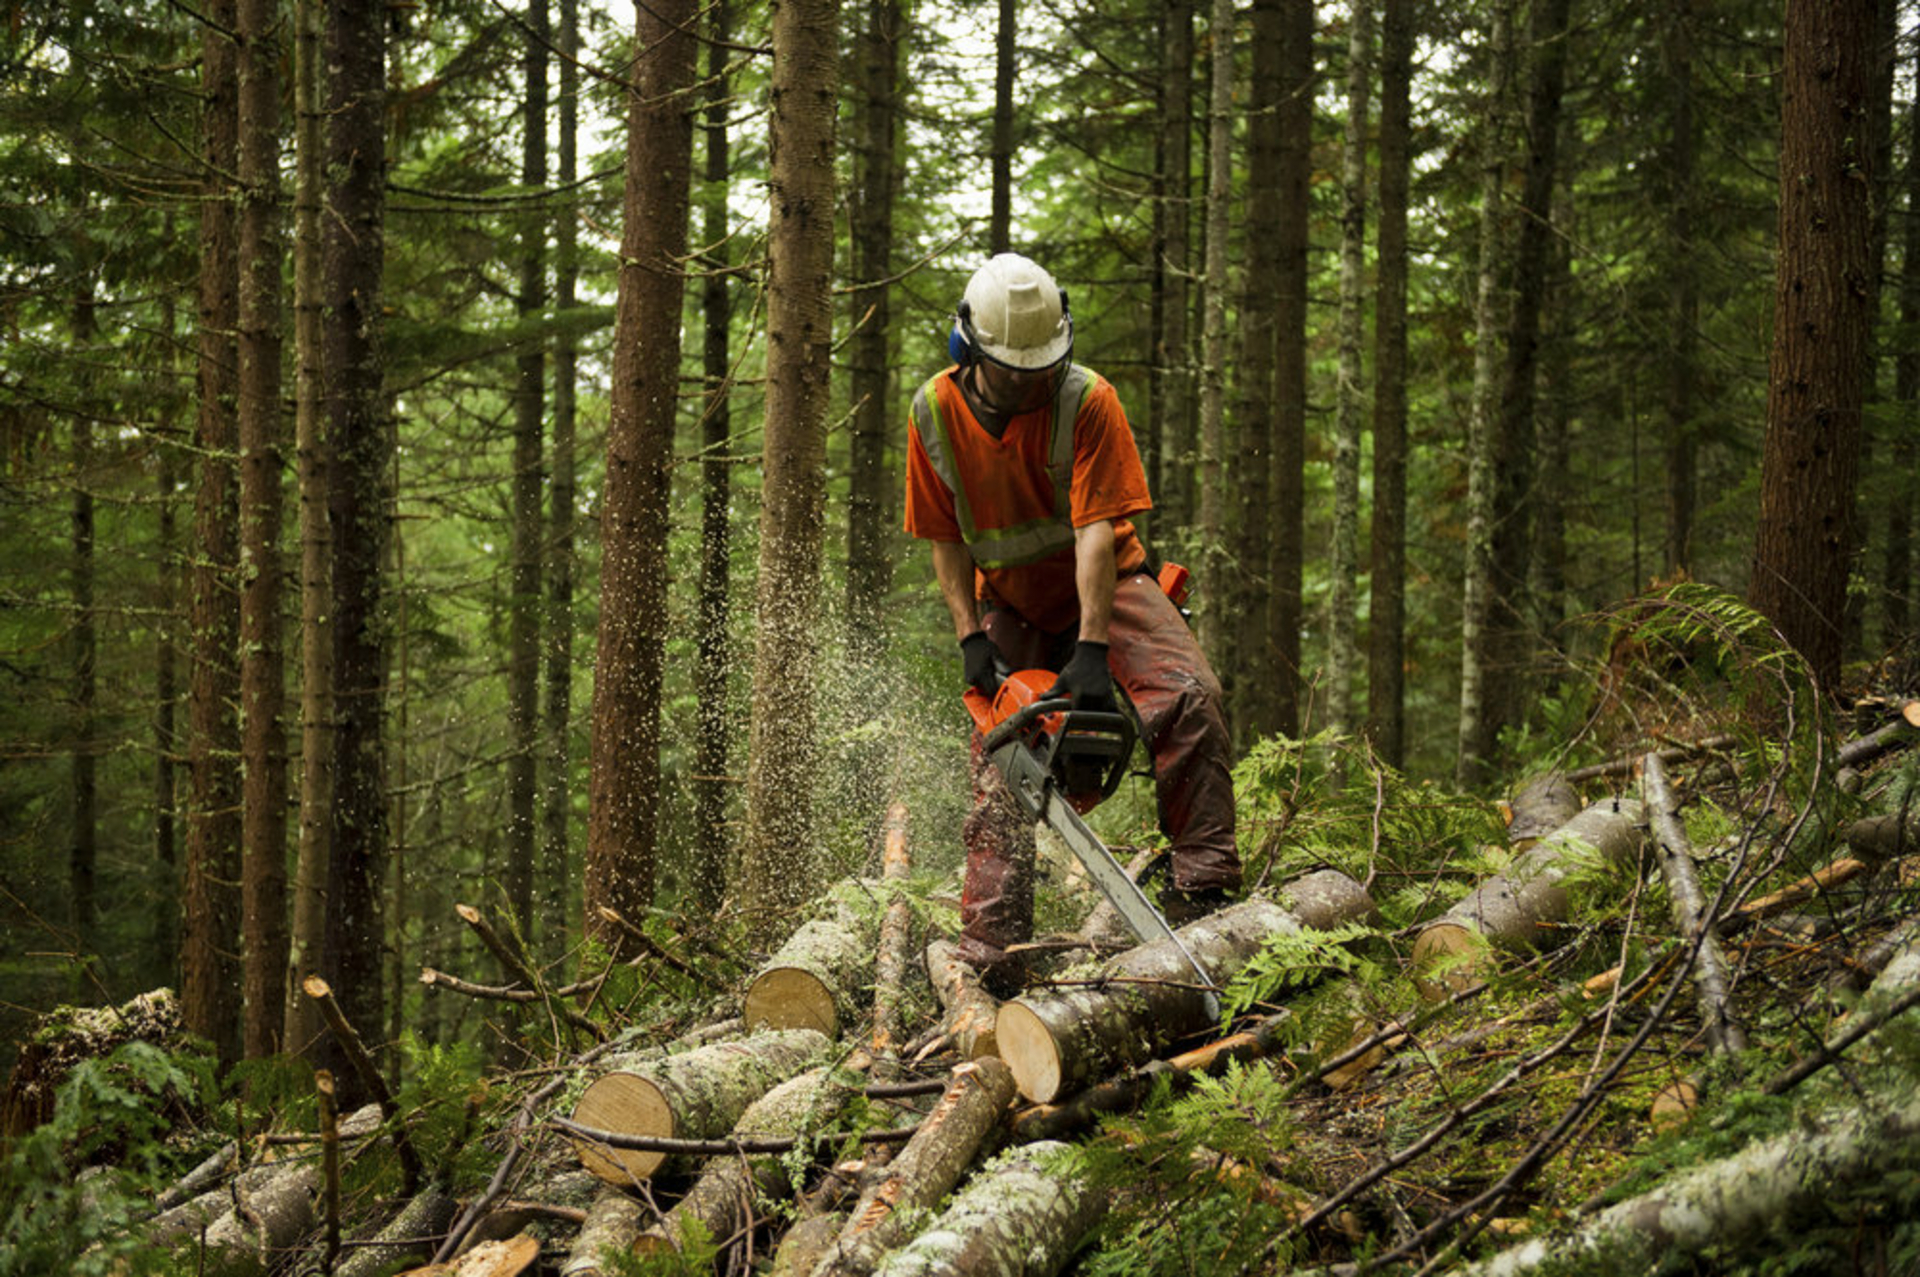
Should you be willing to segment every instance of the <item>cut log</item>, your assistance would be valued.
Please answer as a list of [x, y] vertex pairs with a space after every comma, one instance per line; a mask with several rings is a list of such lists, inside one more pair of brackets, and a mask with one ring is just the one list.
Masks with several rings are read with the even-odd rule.
[[874, 1277], [1048, 1277], [1064, 1268], [1079, 1244], [1104, 1211], [1107, 1198], [1090, 1190], [1088, 1183], [1060, 1167], [1067, 1145], [1045, 1141], [1016, 1149], [974, 1175], [934, 1224], [905, 1246], [885, 1256]]
[[1511, 816], [1507, 829], [1508, 843], [1516, 850], [1523, 850], [1572, 820], [1582, 810], [1579, 796], [1564, 774], [1550, 773], [1527, 783], [1510, 802]]
[[1660, 869], [1668, 888], [1671, 920], [1685, 944], [1699, 943], [1691, 971], [1707, 1044], [1714, 1052], [1737, 1053], [1747, 1048], [1744, 1032], [1732, 1018], [1728, 1006], [1728, 969], [1721, 946], [1706, 914], [1706, 906], [1696, 877], [1691, 844], [1677, 813], [1677, 802], [1658, 754], [1646, 756], [1643, 774]]
[[1859, 859], [1878, 864], [1908, 855], [1920, 849], [1920, 806], [1914, 806], [1904, 813], [1888, 813], [1864, 818], [1851, 822], [1841, 830], [1841, 835], [1848, 847]]
[[[1186, 958], [1164, 941], [1131, 949], [1103, 965], [1101, 978], [1078, 987], [1031, 992], [1000, 1007], [995, 1029], [999, 1053], [1010, 1065], [1022, 1096], [1044, 1104], [1153, 1058], [1174, 1042], [1213, 1027], [1204, 990], [1196, 986]], [[1188, 925], [1176, 934], [1216, 985], [1224, 985], [1275, 936], [1303, 932], [1303, 922], [1277, 903], [1254, 898]], [[1348, 896], [1350, 908], [1372, 912], [1372, 902], [1361, 891]]]
[[1579, 864], [1599, 857], [1617, 867], [1630, 866], [1640, 846], [1641, 804], [1625, 799], [1607, 799], [1591, 806], [1517, 856], [1506, 871], [1487, 879], [1439, 918], [1424, 927], [1415, 942], [1412, 958], [1416, 986], [1427, 1001], [1437, 1001], [1479, 980], [1489, 946], [1540, 948], [1547, 934], [1542, 924], [1564, 920], [1570, 904], [1562, 882]]
[[1651, 1271], [1714, 1247], [1720, 1264], [1727, 1262], [1720, 1250], [1768, 1237], [1781, 1222], [1847, 1199], [1849, 1188], [1881, 1182], [1892, 1173], [1920, 1171], [1920, 1096], [1909, 1096], [1890, 1104], [1869, 1094], [1863, 1102], [1804, 1117], [1798, 1129], [1750, 1145], [1731, 1157], [1699, 1166], [1642, 1195], [1610, 1207], [1576, 1232], [1532, 1240], [1464, 1270], [1463, 1277], [1519, 1277], [1551, 1265], [1559, 1272], [1587, 1257], [1605, 1256], [1608, 1271]]
[[885, 1254], [906, 1240], [914, 1216], [944, 1198], [975, 1158], [988, 1135], [999, 1125], [1012, 1098], [1014, 1086], [1010, 1071], [1002, 1062], [988, 1057], [957, 1066], [946, 1092], [878, 1182], [865, 1191], [833, 1246], [813, 1269], [813, 1277], [867, 1277]]
[[[145, 1041], [171, 1052], [186, 1049], [179, 1005], [173, 990], [164, 988], [140, 995], [117, 1007], [60, 1006], [38, 1017], [19, 1043], [19, 1051], [0, 1101], [0, 1140], [24, 1135], [52, 1116], [57, 1092], [78, 1065], [86, 1060], [101, 1060], [131, 1041]], [[197, 1125], [199, 1116], [181, 1111], [176, 1116], [183, 1125]]]
[[453, 1261], [431, 1264], [401, 1273], [397, 1277], [518, 1277], [529, 1270], [539, 1258], [541, 1249], [540, 1240], [528, 1234], [507, 1240], [482, 1242]]
[[335, 1277], [370, 1277], [389, 1272], [399, 1263], [418, 1264], [431, 1257], [433, 1246], [452, 1223], [459, 1210], [459, 1203], [436, 1185], [416, 1195], [378, 1235], [368, 1243], [354, 1248], [334, 1269]]
[[963, 1061], [994, 1055], [997, 1050], [993, 1027], [1001, 1004], [983, 989], [977, 970], [956, 956], [953, 945], [941, 939], [928, 944], [925, 957], [928, 974], [944, 1011], [944, 1030]]
[[1376, 906], [1362, 884], [1344, 872], [1329, 868], [1310, 872], [1283, 884], [1276, 893], [1278, 902], [1301, 926], [1311, 930], [1333, 930], [1350, 923], [1370, 920], [1376, 916]]
[[646, 1208], [637, 1200], [618, 1188], [607, 1185], [595, 1199], [561, 1269], [561, 1277], [601, 1277], [612, 1270], [607, 1254], [626, 1252], [643, 1230]]
[[890, 894], [882, 920], [875, 963], [873, 1034], [869, 1049], [877, 1058], [895, 1054], [904, 1035], [903, 1011], [912, 937], [912, 908], [904, 889], [908, 881], [911, 867], [907, 831], [908, 813], [904, 804], [894, 803], [888, 809], [882, 860], [882, 882]]
[[[658, 1225], [639, 1234], [631, 1248], [646, 1255], [680, 1247], [689, 1223], [696, 1221], [715, 1239], [729, 1238], [750, 1225], [749, 1209], [757, 1194], [778, 1201], [791, 1195], [787, 1160], [783, 1156], [763, 1154], [744, 1157], [722, 1157], [711, 1160], [689, 1192]], [[833, 1083], [824, 1067], [788, 1079], [751, 1104], [733, 1129], [735, 1139], [791, 1138], [817, 1128], [836, 1114], [849, 1093]]]
[[856, 1018], [872, 979], [877, 933], [871, 905], [857, 897], [866, 890], [859, 882], [842, 882], [829, 894], [827, 914], [805, 923], [776, 951], [750, 983], [744, 1001], [743, 1016], [750, 1030], [794, 1028], [813, 1029], [832, 1039]]
[[833, 1212], [805, 1217], [790, 1227], [782, 1237], [775, 1252], [767, 1277], [809, 1277], [833, 1248], [846, 1221], [845, 1213]]
[[[827, 1039], [812, 1029], [768, 1031], [739, 1041], [718, 1043], [623, 1070], [603, 1073], [588, 1086], [573, 1111], [572, 1119], [583, 1126], [621, 1134], [678, 1139], [713, 1139], [727, 1134], [752, 1102], [777, 1084], [812, 1064], [829, 1046]], [[573, 1140], [584, 1167], [609, 1182], [623, 1187], [643, 1181], [659, 1170], [666, 1155], [651, 1151], [614, 1149], [584, 1138]]]

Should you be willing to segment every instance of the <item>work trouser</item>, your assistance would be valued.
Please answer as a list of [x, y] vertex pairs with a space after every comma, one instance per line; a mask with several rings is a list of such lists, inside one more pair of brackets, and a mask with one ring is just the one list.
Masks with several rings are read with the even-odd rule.
[[[1170, 842], [1173, 886], [1180, 890], [1233, 889], [1241, 882], [1241, 867], [1235, 845], [1235, 809], [1230, 770], [1230, 743], [1222, 711], [1220, 686], [1183, 617], [1150, 574], [1127, 575], [1117, 583], [1109, 637], [1109, 666], [1115, 682], [1136, 711], [1153, 766], [1160, 827]], [[962, 829], [968, 864], [963, 892], [961, 957], [981, 969], [1000, 964], [1006, 947], [1032, 938], [1034, 831], [984, 751], [977, 731], [970, 742], [974, 805]], [[1072, 652], [1076, 631], [1048, 635], [1008, 608], [988, 611], [983, 628], [1012, 669], [1060, 669]]]

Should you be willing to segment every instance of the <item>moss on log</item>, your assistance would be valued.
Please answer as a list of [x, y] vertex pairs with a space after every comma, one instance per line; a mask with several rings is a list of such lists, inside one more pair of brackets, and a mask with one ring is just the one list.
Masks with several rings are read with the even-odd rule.
[[379, 1234], [368, 1243], [357, 1247], [334, 1268], [335, 1277], [371, 1277], [393, 1271], [395, 1265], [402, 1262], [417, 1264], [430, 1257], [433, 1245], [446, 1231], [459, 1211], [459, 1202], [437, 1186], [430, 1186], [411, 1200]]
[[1600, 860], [1617, 868], [1630, 865], [1639, 848], [1644, 820], [1639, 802], [1609, 798], [1592, 805], [1517, 856], [1506, 871], [1487, 879], [1439, 918], [1426, 925], [1415, 942], [1412, 959], [1416, 985], [1425, 999], [1435, 1002], [1479, 980], [1489, 945], [1510, 948], [1540, 947], [1546, 935], [1542, 924], [1564, 920], [1570, 905], [1563, 881], [1585, 864]]
[[[1164, 941], [1131, 949], [1107, 962], [1099, 980], [1077, 987], [1030, 993], [1003, 1005], [996, 1022], [997, 1048], [1012, 1070], [1021, 1095], [1044, 1104], [1160, 1055], [1166, 1045], [1213, 1027], [1203, 990], [1196, 987], [1185, 957]], [[1270, 900], [1249, 900], [1180, 928], [1179, 939], [1216, 984], [1223, 985], [1277, 935], [1297, 934], [1306, 929], [1294, 914]], [[1349, 910], [1371, 913], [1372, 901], [1358, 890], [1345, 894]], [[1325, 919], [1349, 920], [1336, 911], [1319, 914]]]
[[742, 1014], [749, 1029], [808, 1028], [835, 1039], [857, 1016], [872, 984], [878, 930], [876, 911], [862, 883], [845, 880], [828, 894], [827, 913], [804, 924], [772, 955], [749, 984]]
[[[815, 1061], [830, 1045], [823, 1035], [807, 1028], [764, 1032], [738, 1041], [721, 1042], [619, 1071], [602, 1073], [583, 1093], [571, 1116], [575, 1122], [603, 1132], [677, 1139], [713, 1139], [727, 1134], [754, 1100]], [[634, 1185], [657, 1173], [667, 1156], [662, 1153], [611, 1148], [582, 1137], [573, 1139], [584, 1167], [612, 1184]]]
[[813, 1269], [813, 1277], [867, 1277], [885, 1254], [906, 1240], [914, 1214], [937, 1204], [953, 1188], [1005, 1114], [1015, 1090], [1011, 1073], [1002, 1061], [986, 1058], [959, 1065], [945, 1093], [911, 1139], [888, 1166], [880, 1180], [864, 1192], [832, 1248]]
[[1105, 1208], [1105, 1199], [1062, 1165], [1068, 1146], [1050, 1140], [1015, 1149], [974, 1175], [934, 1224], [905, 1246], [889, 1254], [875, 1271], [875, 1277], [1047, 1277], [1061, 1270]]

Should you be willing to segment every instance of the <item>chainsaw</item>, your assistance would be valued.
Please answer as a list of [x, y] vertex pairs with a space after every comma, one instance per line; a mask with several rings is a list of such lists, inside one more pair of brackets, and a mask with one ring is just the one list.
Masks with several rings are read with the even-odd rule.
[[1058, 834], [1135, 937], [1144, 943], [1167, 942], [1179, 953], [1206, 991], [1208, 1016], [1218, 1019], [1219, 1007], [1212, 980], [1165, 919], [1080, 817], [1115, 792], [1123, 779], [1137, 735], [1132, 717], [1126, 714], [1071, 709], [1070, 699], [1043, 696], [1058, 676], [1048, 670], [1034, 669], [1007, 674], [993, 698], [972, 687], [962, 696], [989, 755], [1027, 819], [1045, 823]]

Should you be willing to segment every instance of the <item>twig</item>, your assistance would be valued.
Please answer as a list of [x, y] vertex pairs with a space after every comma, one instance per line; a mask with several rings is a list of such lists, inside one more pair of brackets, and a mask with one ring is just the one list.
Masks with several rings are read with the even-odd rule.
[[346, 1018], [326, 981], [317, 975], [309, 975], [302, 983], [303, 991], [318, 1002], [324, 1017], [361, 1083], [379, 1106], [392, 1131], [392, 1137], [403, 1167], [403, 1192], [409, 1197], [416, 1193], [423, 1174], [422, 1164], [411, 1142], [397, 1103], [359, 1034]]
[[666, 949], [640, 927], [609, 907], [601, 906], [598, 911], [601, 918], [618, 928], [638, 946], [661, 962], [688, 978], [702, 984], [707, 983], [699, 972], [683, 959]]
[[[804, 1138], [690, 1140], [626, 1134], [577, 1124], [566, 1118], [548, 1118], [548, 1124], [575, 1137], [616, 1149], [686, 1156], [731, 1156], [785, 1153], [805, 1143], [818, 1142], [826, 1133], [816, 1133]], [[845, 1132], [865, 1144], [894, 1144], [907, 1142], [920, 1128], [920, 1123], [909, 1127], [893, 1128], [857, 1133]]]
[[322, 1146], [322, 1173], [326, 1237], [322, 1272], [332, 1274], [341, 1249], [339, 1151], [339, 1129], [334, 1080], [330, 1070], [322, 1069], [316, 1071], [315, 1083], [318, 1096]]
[[[1614, 759], [1566, 773], [1566, 779], [1573, 784], [1609, 777], [1629, 776], [1641, 765], [1644, 755], [1637, 754]], [[1737, 738], [1730, 735], [1717, 735], [1696, 743], [1685, 744], [1658, 751], [1658, 756], [1664, 762], [1677, 762], [1694, 754], [1727, 748], [1737, 744]]]
[[1819, 1070], [1840, 1059], [1845, 1050], [1899, 1015], [1920, 1004], [1920, 985], [1905, 992], [1877, 1013], [1861, 1015], [1843, 1033], [1824, 1043], [1812, 1054], [1770, 1079], [1762, 1089], [1766, 1095], [1783, 1095]]

